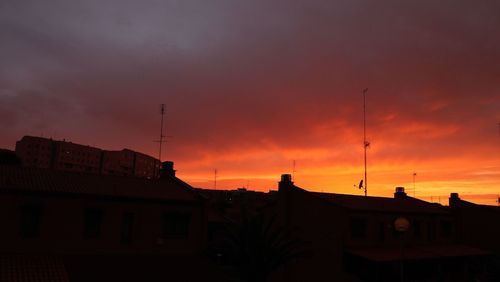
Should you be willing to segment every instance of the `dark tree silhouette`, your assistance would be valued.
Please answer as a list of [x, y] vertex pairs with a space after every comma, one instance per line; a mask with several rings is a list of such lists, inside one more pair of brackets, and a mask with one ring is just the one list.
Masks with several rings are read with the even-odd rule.
[[262, 214], [249, 219], [245, 219], [233, 229], [228, 232], [224, 249], [222, 253], [224, 262], [233, 274], [243, 281], [252, 282], [265, 282], [271, 273], [288, 262], [294, 259], [305, 256], [309, 253], [306, 242], [293, 237], [290, 231], [276, 224], [275, 217], [265, 218]]

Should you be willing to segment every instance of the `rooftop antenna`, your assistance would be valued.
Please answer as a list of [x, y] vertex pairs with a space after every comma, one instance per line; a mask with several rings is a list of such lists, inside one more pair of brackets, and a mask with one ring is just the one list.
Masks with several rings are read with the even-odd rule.
[[292, 177], [292, 181], [295, 181], [296, 165], [296, 160], [293, 160], [293, 164]]
[[216, 191], [217, 187], [217, 174], [218, 172], [216, 168], [214, 171], [214, 188]]
[[367, 179], [367, 149], [370, 145], [370, 144], [366, 139], [366, 94], [369, 88], [365, 88], [363, 91], [363, 130], [364, 144], [363, 142], [364, 150], [364, 193], [366, 197], [367, 195], [368, 182]]
[[160, 136], [158, 141], [154, 141], [159, 143], [159, 152], [158, 159], [161, 166], [162, 156], [162, 147], [163, 143], [166, 143], [166, 140], [163, 139], [166, 137], [163, 133], [163, 127], [165, 111], [165, 104], [161, 104], [160, 106], [161, 122], [160, 132]]
[[159, 150], [158, 159], [161, 166], [162, 158], [162, 147], [163, 143], [167, 143], [167, 140], [165, 139], [170, 138], [174, 136], [170, 136], [164, 135], [164, 122], [165, 108], [165, 104], [161, 104], [160, 107], [161, 121], [160, 132], [160, 136], [159, 140], [153, 141], [159, 143]]
[[416, 183], [415, 179], [417, 175], [417, 173], [415, 172], [413, 172], [413, 193], [415, 198], [416, 190], [416, 188], [415, 181]]

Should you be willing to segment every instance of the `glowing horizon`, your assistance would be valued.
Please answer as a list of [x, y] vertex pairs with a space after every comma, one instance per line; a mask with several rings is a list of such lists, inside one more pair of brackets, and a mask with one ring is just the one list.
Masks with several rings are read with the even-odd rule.
[[363, 141], [362, 90], [367, 88], [367, 138], [371, 144], [368, 154], [368, 195], [391, 196], [395, 186], [413, 187], [413, 175], [416, 171], [416, 197], [441, 197], [455, 191], [462, 195], [489, 195], [484, 200], [469, 196], [475, 201], [492, 202], [492, 195], [500, 194], [500, 92], [498, 75], [500, 71], [500, 3], [460, 3], [451, 0], [393, 4], [395, 1], [287, 1], [285, 6], [281, 1], [220, 2], [192, 1], [137, 3], [112, 0], [51, 4], [29, 0], [5, 4], [0, 8], [2, 42], [0, 74], [0, 147], [12, 148], [23, 135], [46, 136], [107, 149], [130, 148], [156, 157], [160, 123], [159, 104], [166, 104], [165, 135], [172, 135], [164, 149], [163, 159], [173, 160], [180, 178], [195, 186], [212, 188], [214, 168], [219, 170], [218, 188], [234, 188], [245, 186], [258, 190], [276, 189], [281, 173], [292, 173], [292, 161], [297, 160], [296, 185], [318, 191], [361, 194], [355, 187], [363, 177]]

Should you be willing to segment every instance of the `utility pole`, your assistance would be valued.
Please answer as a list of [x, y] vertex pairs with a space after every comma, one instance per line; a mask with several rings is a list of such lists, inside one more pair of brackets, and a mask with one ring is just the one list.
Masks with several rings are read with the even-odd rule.
[[363, 90], [363, 135], [364, 143], [363, 141], [364, 151], [364, 193], [366, 197], [367, 195], [368, 182], [367, 179], [367, 148], [368, 148], [370, 144], [366, 139], [366, 94], [368, 90], [368, 88], [367, 88]]

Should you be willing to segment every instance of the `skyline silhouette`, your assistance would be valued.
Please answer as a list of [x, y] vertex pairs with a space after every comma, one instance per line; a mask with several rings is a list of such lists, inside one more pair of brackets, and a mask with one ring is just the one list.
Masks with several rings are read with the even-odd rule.
[[500, 282], [500, 1], [414, 0], [239, 0], [113, 0], [57, 1], [17, 0], [0, 3], [0, 282], [108, 282], [205, 281], [238, 282], [437, 282]]
[[[1, 163], [18, 165], [28, 167], [46, 168], [65, 171], [70, 171], [94, 174], [126, 176], [145, 177], [151, 179], [158, 177], [158, 171], [159, 163], [158, 159], [129, 149], [114, 150], [107, 150], [64, 140], [54, 140], [50, 138], [26, 136], [17, 141], [15, 151], [2, 149], [0, 159]], [[274, 187], [268, 186], [263, 189], [250, 188], [250, 179], [239, 179], [234, 186], [223, 185], [217, 188], [216, 184], [218, 171], [215, 169], [214, 179], [203, 182], [193, 182], [201, 185], [192, 185], [205, 189], [224, 190], [241, 188], [258, 191], [271, 191]], [[479, 204], [500, 205], [500, 194], [461, 194], [463, 199]], [[440, 191], [433, 195], [428, 195], [419, 193], [418, 197], [416, 184], [414, 181], [412, 186], [407, 186], [407, 190], [413, 196], [419, 198], [432, 203], [446, 204], [447, 195]], [[343, 194], [358, 194], [364, 188], [363, 179], [358, 185], [354, 185], [354, 189]], [[295, 159], [292, 164], [294, 173], [296, 164]], [[316, 189], [315, 192], [325, 192], [324, 189]], [[335, 192], [335, 188], [329, 190], [326, 192]], [[375, 193], [370, 196], [383, 196]], [[412, 174], [416, 178], [416, 173]]]
[[305, 186], [333, 192], [351, 193], [363, 175], [362, 132], [362, 89], [368, 87], [367, 137], [373, 143], [368, 152], [370, 195], [391, 195], [394, 185], [413, 186], [412, 174], [416, 172], [417, 195], [426, 197], [444, 195], [456, 190], [462, 195], [497, 194], [500, 186], [500, 138], [498, 131], [500, 101], [497, 84], [500, 61], [498, 1], [487, 1], [480, 4], [451, 1], [407, 3], [362, 1], [354, 3], [313, 1], [270, 1], [250, 3], [207, 3], [203, 1], [124, 3], [112, 1], [54, 5], [29, 1], [2, 4], [0, 15], [5, 23], [0, 29], [3, 38], [0, 99], [0, 125], [3, 129], [0, 146], [12, 150], [14, 142], [24, 135], [42, 136], [69, 140], [106, 149], [129, 147], [156, 157], [159, 120], [157, 106], [166, 103], [165, 130], [176, 137], [167, 146], [166, 159], [175, 160], [182, 169], [179, 175], [195, 186], [210, 186], [213, 169], [219, 169], [218, 187], [225, 188], [244, 186], [249, 179], [254, 190], [273, 188], [275, 176], [292, 170], [292, 159], [297, 161], [296, 180]]
[[290, 174], [282, 174], [276, 190], [266, 193], [245, 190], [214, 190], [194, 188], [176, 176], [173, 162], [162, 162], [158, 178], [110, 175], [21, 166], [16, 163], [0, 164], [0, 218], [5, 231], [0, 234], [0, 278], [4, 281], [21, 281], [29, 277], [49, 281], [162, 281], [169, 279], [184, 281], [353, 281], [446, 281], [461, 282], [478, 281], [498, 281], [499, 276], [500, 226], [496, 223], [500, 214], [500, 207], [474, 204], [463, 200], [457, 192], [448, 196], [449, 206], [426, 202], [409, 196], [403, 187], [396, 187], [393, 197], [382, 197], [312, 192], [295, 185]]

